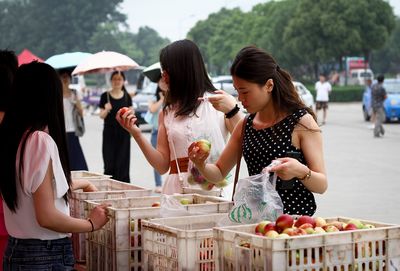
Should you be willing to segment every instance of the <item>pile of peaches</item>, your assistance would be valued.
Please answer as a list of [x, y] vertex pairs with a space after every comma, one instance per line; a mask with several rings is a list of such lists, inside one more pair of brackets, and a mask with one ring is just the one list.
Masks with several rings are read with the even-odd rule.
[[375, 226], [370, 224], [364, 224], [360, 221], [356, 219], [350, 219], [346, 222], [332, 221], [327, 222], [323, 217], [315, 217], [315, 218], [305, 215], [301, 216], [295, 220], [291, 215], [283, 214], [277, 218], [275, 222], [267, 221], [260, 221], [255, 228], [255, 235], [265, 236], [271, 238], [288, 238], [292, 236], [297, 236], [313, 234], [318, 234], [354, 230], [375, 228]]

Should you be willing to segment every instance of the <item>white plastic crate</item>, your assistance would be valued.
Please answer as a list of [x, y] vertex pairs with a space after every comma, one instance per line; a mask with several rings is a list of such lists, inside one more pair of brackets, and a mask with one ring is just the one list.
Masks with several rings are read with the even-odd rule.
[[71, 171], [71, 178], [74, 179], [107, 179], [111, 178], [111, 175], [107, 175], [100, 173], [90, 171], [82, 170], [78, 170], [76, 171]]
[[[70, 204], [70, 215], [77, 218], [87, 218], [85, 211], [84, 200], [101, 200], [117, 198], [137, 197], [150, 196], [153, 190], [110, 179], [90, 179], [89, 181], [97, 187], [98, 191], [96, 192], [84, 192], [81, 190], [76, 190], [71, 193]], [[84, 262], [86, 258], [86, 250], [85, 246], [86, 238], [86, 233], [74, 233], [72, 236], [74, 253], [75, 259], [79, 262]]]
[[[162, 217], [161, 211], [163, 207], [150, 207], [154, 202], [161, 202], [161, 196], [149, 196], [151, 197], [131, 198], [120, 200], [112, 200], [106, 201], [112, 205], [109, 209], [110, 221], [101, 229], [92, 233], [88, 233], [87, 266], [88, 270], [110, 271], [143, 270], [142, 236], [141, 235], [141, 221], [145, 219], [158, 218]], [[188, 199], [190, 203], [183, 207], [192, 215], [219, 213], [226, 213], [233, 207], [233, 202], [222, 199], [224, 198], [192, 194], [173, 195], [173, 197], [179, 200], [183, 198]], [[101, 201], [86, 201], [87, 212], [96, 206]]]
[[[280, 271], [374, 271], [388, 270], [393, 271], [400, 269], [400, 226], [370, 221], [360, 220], [364, 223], [375, 225], [377, 228], [298, 236], [284, 239], [273, 239], [253, 234], [256, 224], [218, 228], [214, 228], [214, 239], [216, 243], [217, 263], [217, 270], [230, 271], [236, 270], [245, 271], [259, 271], [263, 270]], [[327, 219], [327, 222], [334, 220], [345, 222], [351, 218], [337, 217]]]
[[142, 235], [144, 259], [144, 270], [157, 270], [161, 271], [178, 270], [215, 270], [215, 258], [213, 234], [213, 227], [219, 226], [222, 219], [228, 219], [228, 212], [221, 214], [216, 214], [202, 215], [190, 217], [183, 217], [152, 219], [148, 221], [142, 220]]

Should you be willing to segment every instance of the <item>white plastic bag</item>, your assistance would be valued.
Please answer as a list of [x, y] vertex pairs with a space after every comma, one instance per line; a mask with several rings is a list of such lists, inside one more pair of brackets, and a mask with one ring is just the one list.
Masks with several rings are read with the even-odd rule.
[[[192, 143], [201, 139], [206, 139], [211, 143], [211, 147], [210, 154], [206, 161], [206, 162], [210, 163], [214, 163], [217, 161], [225, 146], [224, 136], [223, 135], [219, 124], [220, 118], [218, 111], [213, 108], [212, 104], [208, 101], [206, 96], [195, 114], [199, 117], [194, 121], [192, 128], [193, 136]], [[212, 184], [207, 182], [204, 178], [199, 172], [196, 168], [193, 162], [189, 161], [188, 169], [189, 175], [188, 180], [191, 185], [199, 184], [204, 190], [210, 190], [215, 186]], [[231, 174], [229, 174], [227, 178], [227, 183], [230, 184], [231, 182]]]
[[172, 195], [163, 194], [162, 193], [161, 198], [160, 217], [174, 217], [185, 216], [189, 216], [191, 215], [187, 208], [187, 207], [184, 206], [174, 197]]
[[275, 189], [276, 179], [276, 174], [270, 174], [269, 169], [273, 164], [264, 169], [262, 173], [244, 178], [239, 179], [234, 197], [234, 206], [229, 213], [229, 219], [236, 223], [248, 224], [249, 223], [257, 223], [263, 220], [275, 221], [283, 212], [283, 204], [279, 195]]

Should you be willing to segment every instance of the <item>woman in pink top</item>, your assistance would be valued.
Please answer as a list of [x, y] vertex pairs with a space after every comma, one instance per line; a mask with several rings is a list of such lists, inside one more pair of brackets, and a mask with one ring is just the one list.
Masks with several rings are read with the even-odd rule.
[[[160, 174], [169, 173], [161, 191], [165, 194], [182, 193], [182, 188], [190, 186], [188, 182], [188, 148], [196, 136], [194, 131], [199, 124], [204, 126], [204, 122], [217, 124], [221, 131], [221, 137], [226, 136], [228, 131], [232, 132], [236, 124], [244, 116], [240, 112], [235, 98], [227, 93], [215, 89], [206, 70], [200, 51], [196, 44], [189, 40], [179, 40], [163, 48], [160, 53], [160, 62], [162, 69], [162, 78], [168, 87], [165, 99], [165, 104], [159, 115], [158, 138], [157, 145], [154, 149], [135, 124], [136, 118], [131, 110], [121, 116], [119, 111], [116, 118], [122, 126], [133, 136], [149, 162]], [[211, 114], [201, 114], [208, 109]], [[202, 97], [207, 97], [206, 101]], [[208, 118], [205, 122], [204, 117]]]
[[88, 232], [96, 230], [103, 226], [108, 220], [106, 206], [100, 206], [92, 210], [88, 219], [79, 219], [70, 217], [68, 199], [70, 191], [76, 188], [82, 188], [81, 184], [73, 184], [71, 180], [66, 143], [66, 137], [63, 110], [61, 82], [55, 70], [48, 64], [33, 62], [19, 67], [15, 79], [9, 108], [7, 110], [0, 128], [0, 191], [3, 198], [3, 206], [6, 225], [9, 235], [8, 244], [3, 257], [3, 270], [73, 270], [74, 262], [70, 232]]

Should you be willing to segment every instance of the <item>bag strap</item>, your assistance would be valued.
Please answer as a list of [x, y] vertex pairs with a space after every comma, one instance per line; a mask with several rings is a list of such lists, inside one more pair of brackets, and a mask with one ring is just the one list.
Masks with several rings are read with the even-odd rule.
[[241, 134], [240, 141], [240, 147], [237, 159], [237, 160], [234, 183], [233, 188], [232, 201], [234, 196], [236, 187], [238, 180], [240, 167], [243, 150], [242, 146], [244, 138], [244, 135], [246, 124], [248, 120], [249, 115], [246, 115], [243, 122]]

